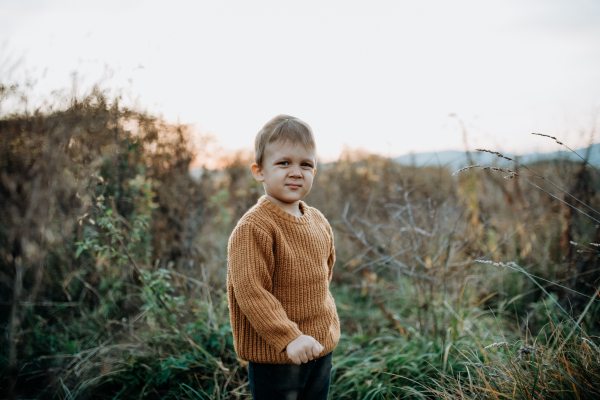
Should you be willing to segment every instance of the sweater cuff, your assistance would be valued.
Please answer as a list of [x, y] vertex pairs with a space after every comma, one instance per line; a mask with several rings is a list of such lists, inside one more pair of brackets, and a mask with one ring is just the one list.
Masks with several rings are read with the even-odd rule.
[[286, 335], [278, 337], [274, 344], [276, 349], [278, 353], [285, 351], [288, 344], [303, 334], [297, 327], [293, 327]]

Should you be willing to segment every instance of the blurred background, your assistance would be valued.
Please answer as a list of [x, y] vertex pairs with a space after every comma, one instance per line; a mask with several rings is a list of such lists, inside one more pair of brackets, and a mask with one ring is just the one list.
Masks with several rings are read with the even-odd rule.
[[[106, 1], [102, 2], [2, 0], [0, 8], [0, 391], [6, 398], [84, 399], [88, 398], [215, 399], [250, 398], [246, 361], [238, 359], [233, 349], [225, 286], [227, 239], [238, 220], [264, 192], [250, 174], [255, 133], [273, 116], [285, 112], [309, 122], [315, 133], [320, 161], [313, 189], [305, 201], [323, 212], [334, 228], [337, 257], [331, 288], [342, 324], [342, 337], [335, 354], [330, 398], [481, 398], [499, 396], [561, 398], [567, 390], [574, 397], [599, 396], [598, 321], [599, 171], [600, 149], [596, 146], [600, 106], [600, 4], [593, 1], [317, 2]], [[475, 151], [480, 148], [501, 152], [513, 160]], [[475, 163], [492, 168], [454, 171]]]

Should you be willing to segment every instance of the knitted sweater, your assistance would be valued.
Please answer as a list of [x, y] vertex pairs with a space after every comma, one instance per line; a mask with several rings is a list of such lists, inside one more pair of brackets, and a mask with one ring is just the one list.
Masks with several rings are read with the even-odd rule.
[[329, 290], [335, 258], [333, 234], [329, 223], [319, 211], [300, 202], [303, 216], [297, 217], [283, 210], [263, 196], [258, 201], [239, 221], [229, 239], [227, 285], [231, 323], [235, 349], [241, 359], [258, 363], [293, 364], [285, 350], [288, 344], [302, 334], [312, 336], [324, 347], [320, 357], [329, 353], [336, 347], [340, 336], [339, 320], [334, 300]]

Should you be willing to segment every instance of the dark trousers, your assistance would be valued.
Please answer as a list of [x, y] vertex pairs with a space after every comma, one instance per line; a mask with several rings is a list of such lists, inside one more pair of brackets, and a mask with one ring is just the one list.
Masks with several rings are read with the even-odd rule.
[[250, 362], [248, 371], [250, 389], [254, 400], [326, 400], [328, 396], [332, 364], [332, 353], [300, 365], [292, 364], [263, 364]]

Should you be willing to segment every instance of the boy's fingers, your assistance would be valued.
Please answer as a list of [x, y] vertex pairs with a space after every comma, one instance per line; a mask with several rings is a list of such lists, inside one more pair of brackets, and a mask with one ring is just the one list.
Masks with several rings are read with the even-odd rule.
[[317, 341], [315, 339], [315, 343], [317, 350], [318, 348], [318, 354], [319, 354], [323, 351], [324, 347]]
[[303, 352], [300, 354], [300, 358], [303, 363], [307, 363], [309, 360], [308, 356], [307, 356], [306, 352]]
[[319, 355], [321, 351], [321, 346], [316, 342], [313, 347], [312, 349], [313, 359], [316, 359]]

